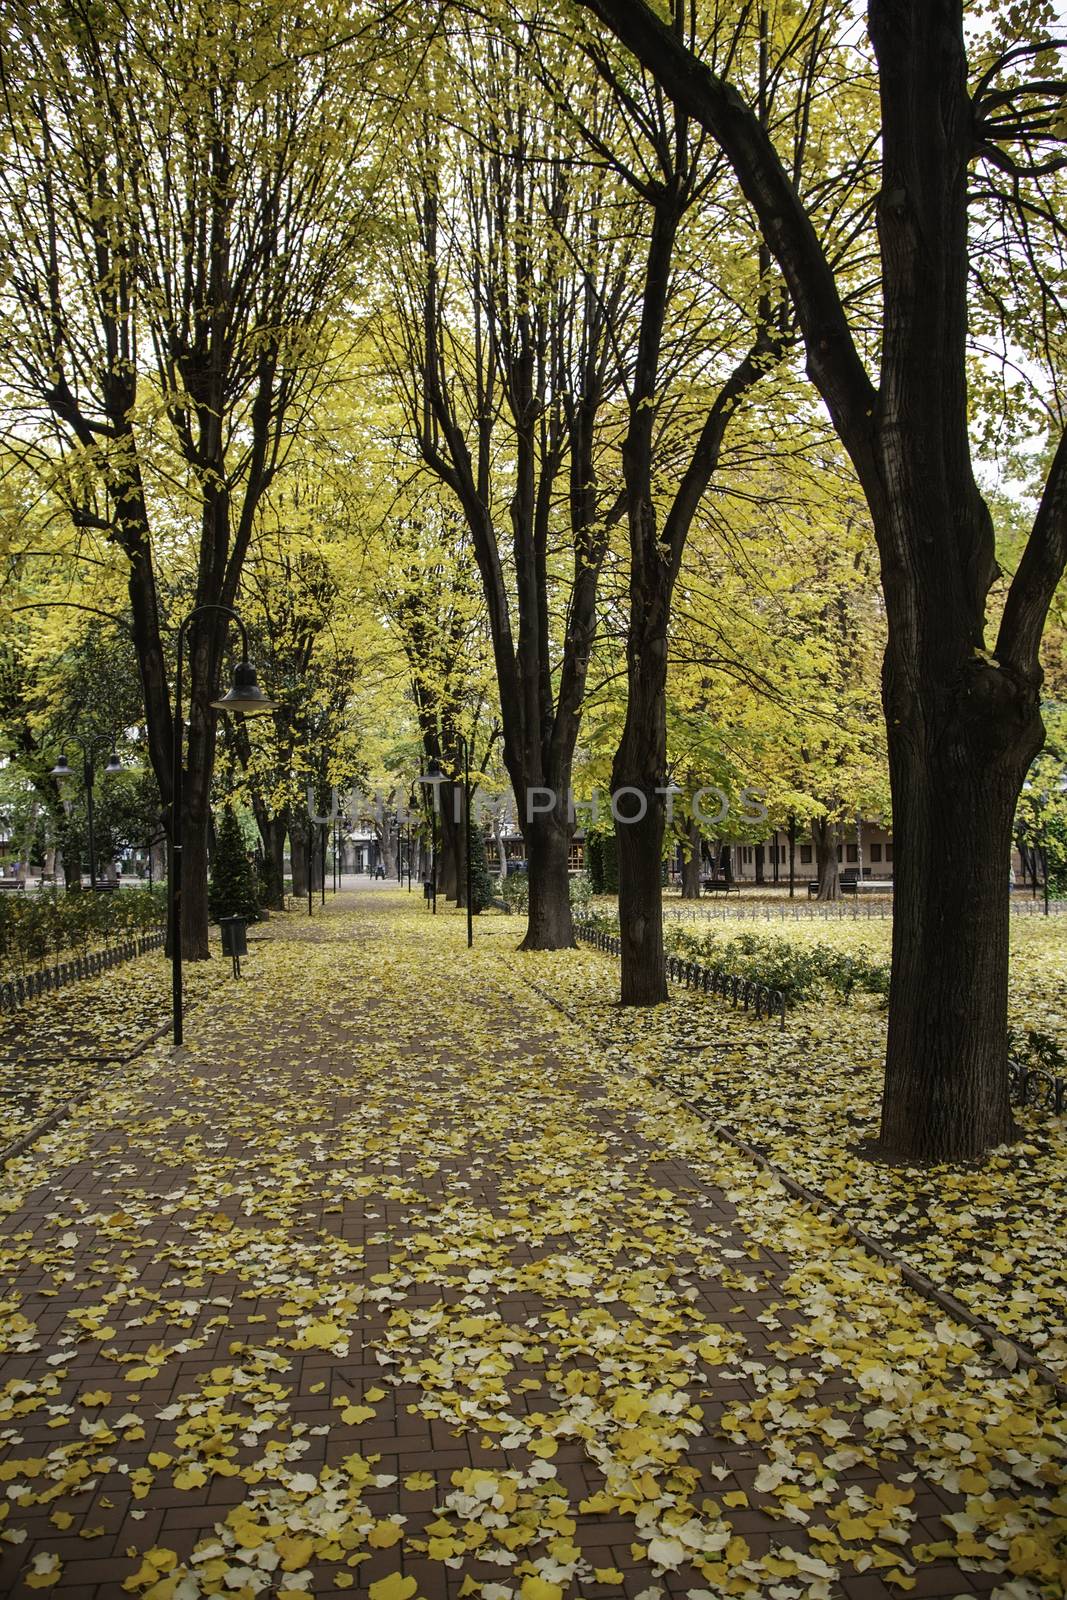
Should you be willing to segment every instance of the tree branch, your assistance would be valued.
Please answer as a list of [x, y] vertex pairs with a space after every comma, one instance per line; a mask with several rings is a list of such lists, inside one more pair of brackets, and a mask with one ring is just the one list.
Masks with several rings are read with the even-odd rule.
[[1048, 609], [1067, 566], [1067, 433], [1066, 429], [1060, 439], [1026, 547], [1009, 589], [1000, 627], [995, 654], [999, 661], [1027, 677], [1036, 679], [1040, 671], [1039, 650]]
[[795, 305], [806, 348], [808, 371], [823, 398], [863, 483], [872, 488], [876, 479], [873, 446], [873, 417], [877, 395], [857, 351], [832, 271], [805, 208], [768, 135], [737, 92], [683, 46], [642, 0], [580, 0], [581, 4], [598, 16], [656, 77], [679, 106], [703, 126], [720, 145], [731, 164], [743, 193], [755, 210], [766, 243], [780, 265]]

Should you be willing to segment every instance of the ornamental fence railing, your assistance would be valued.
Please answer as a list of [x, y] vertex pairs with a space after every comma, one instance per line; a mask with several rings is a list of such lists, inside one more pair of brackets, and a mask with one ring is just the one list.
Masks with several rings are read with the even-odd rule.
[[159, 931], [123, 942], [32, 973], [0, 983], [0, 1013], [15, 1011], [31, 1000], [45, 993], [61, 989], [73, 983], [95, 976], [126, 961], [160, 948], [165, 944], [165, 931]]
[[1042, 1067], [1026, 1065], [1009, 1057], [1009, 1081], [1010, 1097], [1012, 1104], [1024, 1109], [1031, 1107], [1058, 1117], [1067, 1109], [1067, 1080]]
[[[752, 1010], [757, 1018], [779, 1017], [781, 1030], [785, 1028], [786, 1004], [783, 992], [761, 983], [732, 974], [719, 967], [710, 967], [672, 954], [665, 957], [667, 978], [690, 989], [718, 995], [747, 1011]], [[621, 941], [619, 937], [604, 932], [576, 918], [575, 923], [576, 936], [592, 947], [605, 953], [621, 957]]]
[[[891, 900], [869, 901], [851, 899], [825, 903], [800, 901], [737, 903], [702, 901], [682, 906], [664, 902], [663, 916], [686, 921], [715, 920], [814, 920], [819, 921], [842, 920], [892, 920], [893, 906]], [[1018, 916], [1042, 916], [1046, 913], [1042, 899], [1021, 898], [1009, 901], [1010, 912]], [[1055, 916], [1067, 914], [1067, 900], [1051, 900], [1048, 914]]]

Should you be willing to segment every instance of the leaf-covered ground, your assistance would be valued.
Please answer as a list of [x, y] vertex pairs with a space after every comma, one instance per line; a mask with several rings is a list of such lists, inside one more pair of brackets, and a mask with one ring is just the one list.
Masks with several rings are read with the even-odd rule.
[[[672, 986], [669, 1005], [644, 1012], [618, 1010], [616, 961], [584, 950], [580, 958], [545, 956], [545, 985], [592, 1029], [619, 1065], [659, 1079], [833, 1205], [985, 1320], [1026, 1345], [1057, 1371], [1067, 1367], [1067, 1121], [1032, 1109], [1017, 1116], [1024, 1137], [975, 1168], [893, 1170], [867, 1160], [859, 1147], [877, 1134], [885, 1041], [885, 1010], [872, 996], [805, 1004], [790, 1012], [786, 1033], [732, 1011], [722, 1000]], [[1037, 1027], [1067, 1047], [1067, 931], [1057, 919], [1019, 919], [1013, 922], [1009, 1011], [1016, 1027]], [[805, 944], [826, 943], [852, 954], [889, 959], [891, 924], [857, 919], [826, 923], [766, 924], [766, 933]]]
[[893, 1595], [1053, 1597], [1065, 1587], [1064, 1412], [1035, 1379], [989, 1366], [971, 1333], [948, 1321], [716, 1135], [643, 1070], [548, 1003], [581, 993], [602, 958], [516, 955], [510, 919], [483, 917], [473, 955], [455, 914], [430, 917], [393, 891], [366, 895], [328, 916], [274, 923], [240, 983], [214, 984], [190, 1022], [190, 1049], [178, 1059], [158, 1046], [9, 1167], [0, 1420], [0, 1592], [190, 1600], [202, 1594], [295, 1597], [349, 1591], [377, 1600], [565, 1600], [584, 1595], [883, 1599]]
[[[155, 952], [34, 999], [18, 1010], [0, 1016], [0, 1150], [19, 1138], [56, 1107], [81, 1097], [115, 1069], [150, 1036], [166, 1025], [171, 1013], [170, 969], [161, 952]], [[191, 965], [186, 973], [187, 1003], [195, 1004], [216, 978], [218, 962], [213, 970]]]

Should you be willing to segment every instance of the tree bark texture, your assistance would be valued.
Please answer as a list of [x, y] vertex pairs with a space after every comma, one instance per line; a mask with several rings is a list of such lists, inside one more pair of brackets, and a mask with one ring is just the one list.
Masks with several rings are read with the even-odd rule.
[[308, 893], [308, 850], [307, 829], [298, 824], [290, 827], [290, 857], [292, 889], [295, 898], [299, 899]]
[[838, 824], [826, 818], [812, 818], [811, 829], [814, 847], [818, 888], [817, 897], [820, 901], [835, 901], [840, 898], [840, 878], [838, 852], [840, 829]]

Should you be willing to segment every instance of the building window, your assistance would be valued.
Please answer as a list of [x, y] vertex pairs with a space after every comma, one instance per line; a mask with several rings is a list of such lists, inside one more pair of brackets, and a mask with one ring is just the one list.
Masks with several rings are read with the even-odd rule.
[[751, 847], [743, 847], [742, 858], [744, 863], [750, 863], [752, 859], [752, 851]]
[[847, 861], [855, 864], [858, 860], [858, 848], [856, 844], [847, 844]]
[[839, 843], [836, 850], [836, 857], [839, 864], [842, 860], [842, 848]]
[[801, 864], [809, 866], [812, 862], [812, 845], [801, 845], [800, 850], [800, 856]]
[[882, 845], [878, 843], [872, 843], [870, 846], [870, 858], [872, 863], [881, 863], [882, 859]]

